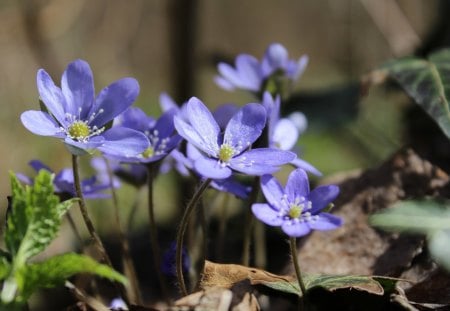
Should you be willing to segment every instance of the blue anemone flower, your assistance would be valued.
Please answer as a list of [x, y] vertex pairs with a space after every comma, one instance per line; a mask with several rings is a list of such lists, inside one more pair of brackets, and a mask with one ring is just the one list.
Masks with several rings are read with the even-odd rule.
[[236, 112], [230, 120], [222, 133], [218, 124], [209, 110], [198, 98], [192, 97], [186, 105], [186, 112], [189, 124], [176, 115], [174, 121], [175, 127], [180, 135], [201, 151], [201, 156], [194, 161], [194, 169], [203, 177], [215, 179], [224, 179], [230, 176], [235, 171], [245, 174], [258, 176], [277, 171], [280, 166], [290, 162], [296, 157], [295, 153], [269, 148], [262, 148], [250, 149], [252, 145], [261, 134], [265, 126], [266, 120], [265, 108], [259, 104], [247, 104]]
[[256, 203], [252, 205], [252, 211], [256, 218], [270, 226], [281, 226], [282, 230], [290, 237], [298, 237], [306, 235], [312, 230], [330, 230], [338, 228], [342, 225], [342, 219], [331, 214], [321, 211], [329, 205], [339, 194], [339, 188], [335, 185], [331, 185], [319, 186], [310, 192], [308, 178], [306, 172], [302, 169], [295, 169], [289, 176], [288, 180], [284, 189], [276, 179], [271, 175], [265, 175], [261, 177], [261, 188], [268, 203]]
[[57, 87], [47, 72], [41, 68], [37, 74], [37, 85], [40, 97], [48, 112], [30, 110], [22, 113], [21, 120], [24, 126], [34, 134], [59, 138], [64, 141], [70, 152], [76, 155], [81, 155], [96, 149], [109, 154], [126, 156], [142, 153], [148, 146], [148, 140], [144, 135], [131, 129], [115, 127], [108, 129], [108, 124], [117, 116], [127, 109], [135, 100], [139, 92], [138, 82], [132, 78], [124, 78], [117, 81], [105, 88], [95, 97], [92, 71], [87, 62], [79, 59], [69, 64], [63, 74], [61, 82], [61, 88]]
[[165, 112], [156, 120], [146, 115], [141, 109], [135, 107], [131, 107], [117, 118], [118, 124], [124, 127], [133, 129], [145, 135], [148, 139], [150, 144], [147, 149], [140, 154], [134, 156], [124, 157], [115, 157], [124, 162], [147, 163], [158, 161], [167, 156], [178, 144], [182, 138], [175, 131], [173, 119], [178, 110], [174, 109], [171, 109]]
[[219, 75], [215, 77], [216, 84], [222, 88], [231, 91], [237, 89], [247, 90], [256, 93], [262, 91], [265, 81], [275, 74], [279, 74], [292, 81], [296, 81], [304, 71], [308, 62], [308, 58], [305, 54], [297, 60], [289, 59], [287, 50], [284, 46], [278, 43], [272, 43], [266, 50], [263, 59], [260, 61], [252, 55], [244, 54], [237, 55], [234, 67], [226, 63], [219, 63], [218, 66]]
[[[84, 197], [88, 199], [95, 199], [110, 198], [109, 194], [103, 192], [111, 188], [110, 182], [104, 179], [105, 172], [101, 171], [97, 171], [96, 174], [81, 181], [81, 189]], [[53, 182], [54, 192], [64, 198], [64, 199], [76, 197], [76, 195], [72, 169], [68, 168], [65, 168], [55, 174]], [[38, 172], [43, 169], [53, 174], [53, 170], [39, 160], [33, 160], [28, 163], [36, 172]], [[34, 179], [27, 176], [21, 173], [16, 173], [19, 180], [26, 184], [31, 185], [34, 183]], [[113, 182], [113, 187], [116, 188], [121, 187], [117, 180]], [[96, 166], [92, 165], [95, 169]]]

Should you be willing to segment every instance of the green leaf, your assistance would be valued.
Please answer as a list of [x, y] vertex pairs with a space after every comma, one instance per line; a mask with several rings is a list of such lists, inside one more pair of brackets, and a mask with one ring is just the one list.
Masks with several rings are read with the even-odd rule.
[[450, 112], [449, 108], [450, 90], [450, 49], [444, 49], [430, 55], [428, 60], [410, 57], [392, 61], [385, 64], [382, 68], [388, 71], [388, 74], [393, 77], [416, 102], [436, 121], [446, 135], [450, 138]]
[[[338, 289], [354, 289], [367, 292], [368, 293], [376, 295], [383, 295], [385, 291], [385, 288], [392, 288], [397, 281], [396, 279], [374, 276], [358, 276], [353, 275], [347, 276], [325, 275], [319, 275], [315, 276], [309, 275], [305, 275], [304, 280], [305, 286], [307, 291], [317, 287], [323, 288], [329, 291], [334, 291]], [[301, 291], [296, 279], [289, 280], [281, 280], [267, 281], [269, 280], [260, 281], [260, 284], [278, 291], [301, 296]]]
[[120, 283], [127, 284], [127, 279], [121, 274], [117, 272], [108, 266], [97, 262], [91, 258], [86, 256], [73, 253], [69, 253], [53, 257], [43, 262], [30, 264], [22, 267], [18, 272], [16, 278], [19, 292], [16, 301], [26, 301], [33, 292], [40, 288], [51, 288], [62, 284], [70, 277], [76, 274], [83, 273], [91, 273]]
[[405, 201], [397, 203], [391, 208], [386, 209], [379, 213], [373, 215], [369, 218], [369, 222], [374, 226], [396, 231], [405, 231], [418, 233], [429, 234], [437, 230], [450, 229], [450, 214], [449, 203], [432, 200], [424, 200], [422, 201]]
[[61, 217], [67, 212], [74, 200], [70, 200], [59, 204], [59, 198], [54, 194], [53, 183], [53, 175], [45, 170], [41, 170], [35, 179], [33, 187], [21, 185], [14, 174], [11, 174], [12, 196], [11, 211], [8, 217], [7, 228], [5, 235], [5, 240], [8, 250], [14, 258], [15, 266], [23, 264], [30, 258], [45, 249], [53, 240], [56, 237], [61, 225]]

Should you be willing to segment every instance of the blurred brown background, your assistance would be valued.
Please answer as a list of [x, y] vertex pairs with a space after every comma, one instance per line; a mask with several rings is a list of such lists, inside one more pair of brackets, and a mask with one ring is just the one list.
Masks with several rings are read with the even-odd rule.
[[[30, 172], [26, 163], [33, 158], [41, 159], [57, 170], [71, 163], [63, 145], [56, 140], [30, 134], [20, 123], [19, 116], [25, 110], [38, 108], [38, 96], [35, 80], [37, 69], [44, 68], [50, 73], [58, 85], [66, 64], [77, 58], [87, 59], [93, 71], [97, 91], [123, 76], [133, 76], [140, 81], [141, 93], [136, 104], [149, 113], [158, 113], [158, 94], [165, 90], [180, 102], [195, 94], [210, 106], [232, 101], [242, 104], [253, 99], [243, 92], [228, 93], [219, 89], [212, 80], [216, 72], [215, 65], [218, 60], [233, 60], [238, 53], [248, 53], [260, 58], [268, 44], [277, 41], [286, 46], [292, 59], [308, 53], [310, 62], [305, 74], [295, 86], [296, 90], [319, 93], [323, 90], [348, 85], [390, 58], [414, 53], [424, 43], [435, 26], [441, 8], [439, 0], [311, 0], [287, 1], [249, 0], [245, 1], [223, 0], [184, 1], [180, 0], [1, 0], [0, 6], [0, 98], [2, 107], [0, 127], [0, 142], [3, 150], [0, 162], [0, 197], [4, 198], [9, 192], [8, 170]], [[300, 141], [305, 157], [325, 173], [371, 166], [401, 145], [400, 113], [403, 99], [380, 88], [376, 88], [358, 104], [358, 115], [337, 128], [313, 127]], [[326, 113], [327, 104], [318, 108]], [[7, 201], [2, 200], [2, 209]]]

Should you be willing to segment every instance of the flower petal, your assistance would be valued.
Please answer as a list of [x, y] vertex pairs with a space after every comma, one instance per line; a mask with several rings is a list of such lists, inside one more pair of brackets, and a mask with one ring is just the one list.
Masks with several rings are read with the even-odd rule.
[[113, 119], [132, 105], [139, 93], [139, 83], [133, 78], [123, 78], [113, 83], [101, 91], [96, 99], [94, 104], [89, 113], [90, 118], [95, 113], [95, 117], [90, 122], [91, 125], [96, 125], [100, 128], [101, 127]]
[[196, 97], [191, 97], [186, 106], [186, 110], [189, 120], [189, 121], [193, 128], [198, 134], [206, 145], [208, 149], [213, 150], [218, 150], [218, 138], [220, 131], [219, 127], [213, 116], [206, 106]]
[[308, 197], [312, 204], [311, 214], [315, 214], [326, 207], [330, 203], [338, 196], [339, 192], [339, 187], [335, 185], [324, 185], [318, 187], [311, 191]]
[[251, 208], [254, 215], [257, 219], [268, 225], [273, 226], [281, 226], [283, 222], [283, 219], [279, 216], [278, 211], [274, 210], [270, 205], [262, 203], [254, 203]]
[[272, 173], [278, 170], [280, 165], [286, 164], [292, 161], [296, 156], [294, 153], [287, 151], [283, 151], [275, 149], [269, 148], [258, 148], [247, 151], [236, 157], [232, 158], [229, 162], [230, 167], [237, 171], [247, 174], [252, 175], [261, 175], [265, 174]]
[[196, 159], [194, 163], [194, 167], [197, 172], [202, 176], [206, 178], [219, 179], [224, 179], [230, 177], [232, 173], [231, 169], [229, 167], [221, 165], [218, 160], [214, 159], [207, 158], [202, 156]]
[[232, 104], [223, 104], [216, 109], [215, 109], [213, 113], [212, 113], [216, 121], [221, 129], [225, 129], [230, 120], [239, 110], [239, 109], [236, 105]]
[[143, 134], [135, 130], [118, 126], [116, 126], [101, 134], [105, 139], [104, 143], [97, 149], [107, 154], [119, 156], [134, 156], [143, 152], [148, 148], [149, 144], [147, 137]]
[[93, 75], [90, 67], [88, 63], [82, 60], [76, 60], [68, 65], [62, 76], [61, 85], [62, 92], [66, 101], [66, 111], [75, 116], [80, 117], [80, 119], [85, 120], [88, 116], [89, 111], [93, 104], [95, 95], [94, 88]]
[[37, 72], [37, 85], [39, 94], [41, 99], [50, 113], [51, 113], [62, 126], [67, 125], [67, 122], [65, 120], [65, 113], [66, 105], [64, 97], [60, 88], [56, 86], [51, 78], [45, 70], [41, 69]]
[[236, 68], [241, 79], [241, 87], [245, 89], [253, 91], [257, 91], [260, 89], [262, 78], [259, 61], [254, 57], [250, 55], [246, 54], [242, 54], [236, 57]]
[[91, 138], [86, 142], [84, 142], [76, 141], [68, 137], [67, 136], [64, 140], [66, 146], [71, 153], [75, 155], [80, 155], [80, 156], [91, 152], [95, 149], [101, 146], [104, 142], [104, 138], [101, 136], [96, 136]]
[[26, 111], [21, 114], [20, 118], [23, 125], [30, 131], [35, 134], [45, 136], [62, 137], [64, 136], [59, 126], [49, 114], [44, 112], [31, 110], [30, 111]]
[[293, 122], [289, 119], [283, 118], [278, 121], [275, 125], [273, 136], [269, 138], [271, 139], [271, 144], [275, 144], [272, 146], [278, 148], [282, 150], [290, 150], [296, 145], [298, 138], [298, 132], [297, 128]]
[[215, 76], [214, 78], [214, 82], [220, 87], [225, 90], [230, 91], [231, 91], [235, 90], [235, 86], [228, 80], [220, 76]]
[[159, 142], [163, 139], [171, 136], [175, 130], [174, 125], [174, 121], [173, 121], [175, 114], [176, 116], [177, 111], [176, 109], [172, 109], [163, 113], [157, 120], [155, 125], [154, 126], [153, 130], [156, 130], [160, 139]]
[[182, 118], [178, 116], [174, 116], [174, 125], [176, 129], [180, 136], [187, 140], [187, 142], [193, 145], [202, 151], [206, 153], [211, 156], [216, 157], [217, 155], [218, 146], [216, 142], [216, 144], [209, 144], [209, 142], [205, 142], [203, 138], [199, 135], [191, 125], [182, 120]]
[[53, 172], [49, 167], [39, 160], [31, 160], [28, 164], [37, 172], [38, 172], [43, 169], [49, 171], [47, 172], [53, 173]]
[[228, 81], [230, 85], [240, 87], [244, 84], [241, 80], [241, 78], [235, 68], [226, 63], [219, 63], [217, 68], [219, 72], [223, 78], [224, 81]]
[[276, 178], [271, 175], [267, 174], [268, 175], [263, 175], [261, 178], [261, 183], [260, 181], [262, 191], [268, 203], [275, 209], [279, 210], [282, 204], [281, 202], [284, 195], [284, 193], [283, 189], [281, 185]]
[[287, 66], [288, 60], [288, 52], [284, 46], [278, 43], [272, 43], [267, 49], [263, 58], [261, 66], [265, 78], [278, 69], [283, 69]]
[[251, 103], [244, 106], [233, 116], [226, 127], [224, 137], [224, 142], [229, 144], [234, 147], [239, 146], [244, 149], [248, 148], [261, 134], [264, 128], [266, 120], [266, 109], [260, 104]]
[[305, 222], [285, 221], [282, 225], [282, 229], [288, 236], [293, 237], [298, 237], [306, 235], [311, 231], [310, 227]]
[[177, 109], [179, 112], [180, 108], [177, 104], [172, 98], [171, 96], [164, 92], [162, 92], [159, 97], [159, 100], [160, 106], [163, 112], [165, 112], [171, 109]]
[[341, 218], [331, 214], [327, 213], [321, 213], [317, 215], [319, 219], [312, 221], [308, 222], [308, 224], [312, 229], [319, 230], [331, 230], [335, 229], [339, 227], [343, 224], [343, 222]]
[[285, 191], [287, 195], [290, 202], [294, 202], [296, 198], [302, 197], [306, 198], [309, 193], [309, 184], [308, 177], [306, 173], [303, 169], [297, 169], [292, 171], [289, 176], [286, 184]]
[[251, 187], [248, 187], [235, 180], [234, 178], [230, 177], [229, 178], [217, 180], [213, 180], [211, 183], [211, 187], [215, 189], [223, 192], [227, 192], [232, 194], [239, 198], [244, 199], [248, 198], [248, 195], [250, 191]]
[[130, 107], [114, 120], [118, 120], [117, 124], [124, 127], [133, 129], [144, 133], [147, 130], [154, 125], [156, 121], [152, 118], [147, 116], [140, 108], [134, 107]]

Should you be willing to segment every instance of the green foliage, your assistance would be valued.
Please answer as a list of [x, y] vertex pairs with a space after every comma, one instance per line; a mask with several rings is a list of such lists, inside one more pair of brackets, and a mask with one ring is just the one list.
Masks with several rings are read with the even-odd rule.
[[429, 238], [428, 244], [430, 253], [434, 259], [444, 267], [450, 271], [450, 202], [440, 202], [433, 200], [424, 200], [422, 201], [406, 201], [395, 204], [392, 208], [387, 209], [370, 217], [370, 223], [375, 226], [385, 229], [403, 232], [408, 232], [424, 234]]
[[11, 177], [12, 197], [8, 213], [7, 226], [5, 233], [5, 243], [7, 251], [0, 251], [0, 280], [4, 280], [0, 295], [1, 301], [0, 308], [17, 306], [25, 302], [33, 292], [40, 288], [53, 287], [60, 284], [70, 277], [78, 273], [91, 273], [126, 284], [126, 279], [110, 267], [100, 264], [88, 257], [76, 254], [67, 254], [56, 256], [39, 263], [28, 263], [29, 259], [41, 252], [56, 238], [61, 225], [62, 218], [76, 199], [68, 200], [60, 203], [58, 198], [53, 192], [53, 175], [45, 170], [41, 170], [36, 177], [33, 186], [22, 186], [13, 173]]
[[394, 60], [384, 65], [383, 69], [387, 71], [390, 76], [394, 78], [415, 101], [436, 121], [446, 135], [450, 138], [450, 110], [449, 106], [450, 92], [450, 49], [444, 49], [430, 55], [428, 60], [412, 57]]
[[[397, 280], [395, 279], [382, 277], [349, 275], [351, 276], [315, 275], [307, 275], [303, 278], [307, 291], [313, 288], [320, 287], [330, 291], [334, 291], [338, 289], [354, 289], [367, 292], [368, 293], [376, 295], [382, 295], [385, 293], [385, 289], [393, 288]], [[260, 283], [263, 285], [278, 291], [301, 296], [302, 294], [296, 279], [288, 280], [281, 280], [283, 279], [276, 280], [267, 280]]]

